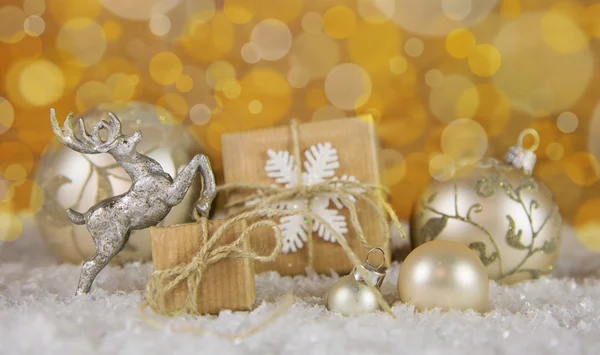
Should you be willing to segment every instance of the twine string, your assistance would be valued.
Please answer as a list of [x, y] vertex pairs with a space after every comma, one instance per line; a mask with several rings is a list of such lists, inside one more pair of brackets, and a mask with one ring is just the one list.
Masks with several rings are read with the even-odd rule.
[[[248, 211], [229, 219], [214, 232], [212, 236], [208, 237], [208, 221], [204, 218], [200, 219], [202, 246], [189, 263], [163, 270], [154, 270], [151, 275], [147, 287], [145, 304], [151, 308], [156, 313], [167, 316], [174, 316], [183, 313], [200, 314], [197, 303], [201, 284], [204, 274], [209, 267], [225, 259], [238, 258], [245, 258], [262, 262], [269, 262], [275, 260], [281, 250], [282, 244], [281, 230], [275, 222], [268, 220], [260, 220], [252, 224], [236, 237], [231, 243], [224, 245], [216, 245], [231, 228], [240, 221], [260, 216], [260, 211]], [[248, 240], [251, 233], [259, 227], [268, 227], [272, 229], [275, 242], [275, 246], [270, 255], [260, 255], [254, 251], [241, 247], [244, 240]], [[164, 303], [165, 296], [183, 282], [187, 284], [187, 294], [183, 309], [169, 310]]]

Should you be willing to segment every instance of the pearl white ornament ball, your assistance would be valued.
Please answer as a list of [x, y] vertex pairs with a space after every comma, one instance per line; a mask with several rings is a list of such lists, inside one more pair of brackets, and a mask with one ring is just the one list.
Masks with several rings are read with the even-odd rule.
[[373, 312], [381, 309], [378, 302], [377, 297], [364, 281], [359, 281], [351, 274], [341, 278], [333, 285], [328, 294], [326, 304], [328, 310], [339, 313], [346, 316], [350, 316]]
[[475, 252], [459, 242], [440, 240], [434, 240], [418, 247], [409, 254], [401, 266], [398, 278], [398, 291], [401, 302], [413, 304], [417, 310], [425, 310], [433, 308], [465, 310], [471, 309], [482, 312], [487, 307], [489, 291], [489, 279], [486, 269]]

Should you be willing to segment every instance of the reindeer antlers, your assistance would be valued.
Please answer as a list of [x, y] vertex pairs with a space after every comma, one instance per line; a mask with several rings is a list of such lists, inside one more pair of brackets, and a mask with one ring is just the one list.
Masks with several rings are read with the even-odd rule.
[[[117, 116], [110, 112], [108, 114], [110, 121], [108, 122], [101, 120], [93, 127], [91, 137], [87, 132], [82, 118], [78, 118], [78, 127], [82, 140], [75, 136], [73, 128], [75, 119], [75, 115], [71, 113], [66, 117], [62, 130], [57, 120], [55, 110], [51, 108], [50, 112], [51, 124], [53, 131], [62, 143], [74, 150], [81, 153], [88, 154], [104, 153], [109, 151], [113, 148], [116, 141], [121, 135], [121, 123]], [[108, 133], [107, 139], [103, 141], [100, 136], [100, 130], [105, 129]]]

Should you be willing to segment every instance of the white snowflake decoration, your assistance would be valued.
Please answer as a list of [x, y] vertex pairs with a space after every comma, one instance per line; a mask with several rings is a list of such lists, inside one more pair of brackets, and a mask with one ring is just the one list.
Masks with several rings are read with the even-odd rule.
[[[340, 166], [336, 149], [328, 141], [311, 146], [304, 154], [306, 160], [303, 164], [305, 170], [302, 174], [302, 184], [307, 185], [312, 185], [330, 181], [357, 181], [355, 177], [344, 175], [339, 178], [335, 176], [335, 170]], [[280, 184], [287, 188], [298, 185], [294, 156], [287, 151], [276, 151], [269, 149], [267, 153], [269, 158], [264, 169], [268, 177], [272, 178], [276, 184]], [[331, 194], [322, 194], [312, 199], [311, 210], [318, 215], [330, 225], [333, 230], [342, 235], [348, 232], [346, 217], [338, 212], [344, 208], [339, 196]], [[282, 232], [283, 240], [282, 252], [287, 253], [294, 252], [303, 247], [309, 235], [308, 222], [303, 214], [281, 217], [279, 226]], [[277, 203], [271, 207], [284, 210], [297, 210], [304, 209], [309, 201], [305, 199], [297, 199]], [[337, 242], [334, 236], [320, 221], [312, 220], [313, 232], [317, 232], [319, 237], [330, 242]], [[252, 201], [247, 204], [254, 204], [258, 201]], [[331, 204], [334, 208], [330, 209]]]

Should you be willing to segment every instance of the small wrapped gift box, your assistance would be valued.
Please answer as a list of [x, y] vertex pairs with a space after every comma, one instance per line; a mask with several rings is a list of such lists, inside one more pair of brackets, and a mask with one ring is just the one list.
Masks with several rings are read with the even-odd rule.
[[[252, 309], [256, 299], [254, 279], [254, 261], [248, 258], [226, 258], [207, 266], [203, 273], [201, 281], [197, 291], [196, 306], [199, 314], [216, 314], [223, 310], [247, 311]], [[207, 239], [212, 237], [216, 230], [224, 224], [226, 220], [204, 220], [197, 223], [184, 224], [166, 227], [154, 227], [150, 229], [152, 244], [152, 254], [155, 271], [166, 270], [190, 264], [192, 260], [198, 253]], [[188, 311], [184, 305], [190, 291], [187, 280], [183, 280], [170, 291], [159, 295], [157, 300], [162, 313], [167, 314], [180, 311]], [[215, 243], [214, 248], [229, 245], [239, 238], [247, 227], [246, 220], [241, 220], [228, 229], [219, 241]], [[248, 240], [243, 240], [239, 246], [244, 249], [248, 249]], [[163, 281], [159, 287], [164, 287], [172, 278]]]
[[[378, 184], [380, 179], [378, 155], [378, 145], [371, 116], [357, 118], [322, 121], [226, 135], [222, 136], [222, 147], [225, 184], [276, 186], [283, 188], [304, 185], [330, 183], [335, 185], [335, 181], [354, 181], [366, 184]], [[288, 216], [278, 219], [283, 235], [283, 251], [274, 262], [256, 264], [256, 272], [276, 271], [283, 275], [295, 275], [304, 273], [309, 266], [319, 273], [327, 273], [332, 270], [338, 273], [349, 273], [353, 265], [328, 228], [335, 230], [347, 240], [352, 250], [362, 260], [371, 247], [380, 247], [385, 251], [387, 264], [390, 259], [389, 235], [384, 230], [387, 226], [384, 214], [363, 200], [354, 199], [359, 221], [369, 246], [363, 244], [356, 237], [356, 230], [351, 226], [349, 213], [335, 194], [317, 194], [307, 199], [303, 198], [277, 202], [273, 207], [290, 211], [296, 208], [307, 208], [320, 216], [327, 224], [300, 216]], [[250, 237], [251, 248], [260, 254], [272, 249], [273, 240], [267, 232], [257, 229]], [[231, 194], [230, 200], [240, 199], [239, 195]], [[299, 155], [301, 159], [300, 164], [295, 163]], [[302, 167], [300, 175], [297, 170], [298, 165]], [[260, 189], [256, 195], [260, 197]]]

